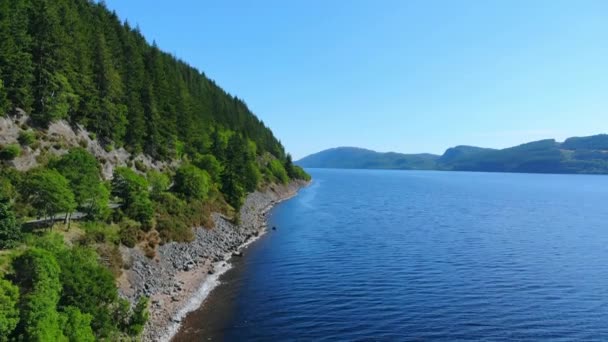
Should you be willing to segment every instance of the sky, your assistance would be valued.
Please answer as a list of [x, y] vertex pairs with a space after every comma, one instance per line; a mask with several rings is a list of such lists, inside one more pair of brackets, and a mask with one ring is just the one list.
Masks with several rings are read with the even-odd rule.
[[423, 0], [213, 0], [106, 0], [107, 6], [132, 25], [138, 25], [149, 42], [156, 41], [159, 47], [198, 68], [227, 91], [245, 100], [251, 110], [269, 126], [295, 160], [327, 148], [342, 146], [357, 146], [381, 151], [442, 153], [450, 146], [467, 145], [501, 148], [539, 139], [554, 138], [560, 141], [568, 137], [608, 133], [608, 1], [514, 0], [481, 1]]

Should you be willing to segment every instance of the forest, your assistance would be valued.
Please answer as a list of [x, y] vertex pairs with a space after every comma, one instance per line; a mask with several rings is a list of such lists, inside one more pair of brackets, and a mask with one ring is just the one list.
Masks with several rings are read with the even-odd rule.
[[[132, 305], [118, 295], [116, 280], [123, 266], [119, 246], [138, 247], [153, 259], [158, 245], [171, 241], [192, 241], [194, 227], [213, 228], [211, 212], [220, 212], [238, 222], [239, 212], [247, 193], [294, 179], [310, 180], [310, 176], [294, 163], [270, 129], [250, 111], [244, 101], [226, 92], [198, 70], [146, 41], [139, 29], [121, 20], [101, 2], [82, 0], [0, 0], [0, 114], [9, 117], [19, 112], [27, 113], [29, 121], [21, 127], [18, 142], [0, 147], [0, 341], [80, 341], [137, 339], [147, 319], [147, 297]], [[133, 156], [143, 154], [176, 166], [161, 170], [149, 168], [136, 161], [115, 168], [109, 181], [102, 177], [100, 161], [85, 146], [68, 146], [65, 153], [47, 157], [35, 167], [23, 172], [11, 167], [10, 161], [18, 157], [24, 149], [38, 149], [49, 125], [60, 120], [84, 129], [108, 151], [122, 147]]]

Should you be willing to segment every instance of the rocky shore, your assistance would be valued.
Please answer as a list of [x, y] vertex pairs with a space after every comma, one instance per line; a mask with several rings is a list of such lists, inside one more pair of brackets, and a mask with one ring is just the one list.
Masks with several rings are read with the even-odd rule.
[[307, 184], [302, 181], [295, 181], [286, 185], [274, 185], [263, 192], [257, 191], [248, 195], [240, 213], [241, 223], [237, 226], [221, 215], [213, 214], [215, 225], [213, 229], [201, 228], [196, 229], [194, 241], [189, 243], [169, 243], [159, 247], [157, 258], [148, 259], [141, 250], [122, 247], [123, 258], [130, 267], [125, 271], [120, 279], [120, 294], [133, 302], [140, 296], [145, 295], [150, 297], [150, 318], [142, 336], [144, 341], [168, 341], [177, 331], [181, 321], [187, 313], [198, 308], [217, 280], [219, 274], [228, 268], [227, 260], [244, 245], [251, 242], [266, 231], [266, 214], [276, 203], [294, 196], [300, 188]]

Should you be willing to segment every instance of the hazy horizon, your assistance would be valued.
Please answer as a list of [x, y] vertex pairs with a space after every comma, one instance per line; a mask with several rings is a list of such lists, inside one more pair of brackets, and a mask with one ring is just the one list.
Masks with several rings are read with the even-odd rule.
[[226, 2], [188, 1], [150, 4], [142, 0], [126, 1], [107, 0], [108, 7], [133, 25], [138, 24], [147, 39], [199, 69], [231, 93], [245, 100], [254, 113], [268, 125], [295, 159], [332, 147], [355, 146], [380, 151], [439, 154], [456, 144], [501, 148], [550, 137], [562, 142], [567, 137], [604, 133], [608, 103], [608, 46], [602, 43], [608, 32], [608, 3], [603, 1], [515, 1], [502, 3], [429, 1], [356, 1], [343, 4], [318, 1], [296, 2], [265, 1], [253, 3], [241, 1]]

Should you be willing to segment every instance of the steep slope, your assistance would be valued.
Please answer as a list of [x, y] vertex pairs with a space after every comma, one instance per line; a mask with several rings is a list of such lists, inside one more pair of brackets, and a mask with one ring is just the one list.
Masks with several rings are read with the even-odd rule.
[[120, 21], [116, 13], [110, 12], [102, 2], [81, 0], [26, 0], [22, 1], [0, 0], [0, 114], [13, 114], [18, 107], [31, 115], [33, 125], [43, 128], [52, 122], [63, 119], [73, 124], [81, 124], [109, 148], [123, 147], [130, 152], [143, 152], [156, 159], [171, 159], [186, 154], [201, 153], [210, 148], [213, 131], [238, 132], [255, 143], [259, 153], [268, 152], [280, 159], [286, 158], [283, 147], [270, 130], [251, 112], [243, 101], [223, 90], [198, 70], [146, 41], [138, 29]]
[[[311, 178], [293, 162], [268, 127], [251, 112], [243, 101], [227, 93], [201, 72], [146, 41], [141, 33], [106, 9], [103, 1], [75, 0], [0, 0], [0, 298], [0, 315], [8, 313], [0, 323], [0, 340], [47, 341], [132, 341], [151, 334], [153, 329], [176, 321], [170, 317], [145, 323], [164, 309], [180, 310], [189, 298], [179, 295], [185, 283], [197, 290], [202, 285], [196, 281], [174, 282], [177, 272], [191, 272], [185, 278], [191, 278], [199, 265], [208, 265], [261, 233], [265, 208], [293, 194]], [[162, 295], [170, 295], [171, 305], [151, 303], [149, 298]], [[154, 266], [165, 281], [160, 285], [149, 269]]]

